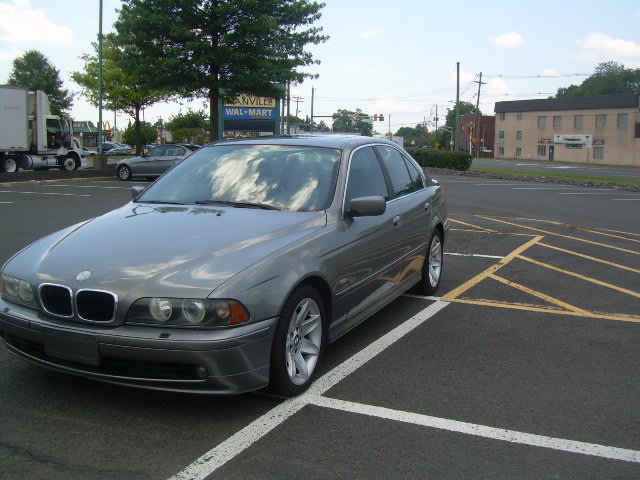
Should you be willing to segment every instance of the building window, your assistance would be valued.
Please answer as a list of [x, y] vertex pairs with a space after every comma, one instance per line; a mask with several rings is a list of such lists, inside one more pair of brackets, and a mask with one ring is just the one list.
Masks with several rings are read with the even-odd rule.
[[523, 118], [523, 112], [517, 112], [517, 120], [522, 120]]
[[594, 151], [593, 156], [594, 159], [604, 159], [604, 147], [594, 147]]
[[504, 156], [504, 147], [499, 147], [498, 150], [499, 155]]
[[617, 121], [617, 126], [621, 128], [626, 128], [628, 124], [628, 114], [624, 113], [626, 114], [618, 114]]
[[505, 132], [503, 131], [499, 131], [499, 133], [498, 138], [500, 139], [504, 139], [505, 137]]
[[546, 145], [538, 145], [538, 149], [537, 154], [539, 157], [546, 157], [547, 148]]
[[640, 122], [636, 122], [635, 125], [635, 138], [640, 138]]
[[522, 149], [519, 147], [516, 148], [516, 154], [515, 152], [516, 157], [518, 157], [522, 155]]
[[499, 115], [499, 120], [504, 121], [506, 117], [506, 116], [505, 112], [501, 112]]
[[459, 133], [462, 134], [464, 134], [465, 125], [461, 125], [459, 126], [460, 130]]
[[554, 116], [553, 119], [553, 128], [557, 129], [562, 127], [562, 116]]
[[546, 126], [546, 116], [538, 116], [538, 128], [540, 129], [544, 129]]
[[574, 128], [579, 129], [583, 127], [584, 121], [584, 116], [582, 115], [576, 115], [574, 118]]
[[517, 131], [516, 134], [516, 139], [518, 140], [522, 140], [523, 138], [523, 132], [521, 131]]
[[596, 117], [596, 127], [604, 127], [606, 124], [606, 114], [597, 114]]

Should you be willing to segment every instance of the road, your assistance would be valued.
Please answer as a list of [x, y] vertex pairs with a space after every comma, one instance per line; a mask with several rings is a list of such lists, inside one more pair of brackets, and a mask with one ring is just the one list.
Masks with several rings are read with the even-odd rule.
[[[449, 200], [452, 227], [445, 243], [445, 275], [437, 298], [404, 296], [331, 345], [319, 378], [306, 395], [288, 401], [258, 393], [229, 397], [196, 396], [142, 391], [49, 372], [9, 355], [0, 345], [0, 462], [5, 479], [310, 479], [314, 478], [405, 479], [426, 478], [449, 479], [631, 479], [640, 477], [640, 386], [636, 367], [640, 364], [640, 222], [638, 193], [440, 175]], [[6, 233], [0, 241], [0, 260], [42, 235], [117, 207], [129, 200], [129, 185], [122, 182], [86, 182], [69, 184], [4, 187], [0, 193], [0, 221]], [[112, 247], [126, 251], [127, 239]]]

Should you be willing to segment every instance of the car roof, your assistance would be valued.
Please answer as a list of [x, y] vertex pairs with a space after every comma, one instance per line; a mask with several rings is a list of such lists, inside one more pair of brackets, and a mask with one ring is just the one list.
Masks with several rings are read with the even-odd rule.
[[224, 145], [241, 144], [270, 145], [310, 146], [341, 149], [341, 150], [354, 148], [361, 145], [373, 143], [380, 143], [392, 145], [397, 147], [398, 145], [387, 140], [364, 136], [339, 134], [329, 135], [311, 135], [273, 136], [247, 138], [219, 141], [206, 146], [226, 144]]

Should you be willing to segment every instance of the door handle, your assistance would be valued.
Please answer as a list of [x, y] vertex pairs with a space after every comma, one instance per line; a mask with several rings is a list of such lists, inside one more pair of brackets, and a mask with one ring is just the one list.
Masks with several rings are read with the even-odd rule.
[[401, 221], [401, 217], [398, 215], [394, 217], [392, 221], [393, 221], [394, 228], [399, 226]]

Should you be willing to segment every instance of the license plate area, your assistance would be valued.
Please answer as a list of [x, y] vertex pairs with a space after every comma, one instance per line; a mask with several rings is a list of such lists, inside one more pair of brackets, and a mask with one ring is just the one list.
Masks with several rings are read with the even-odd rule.
[[95, 366], [99, 366], [100, 362], [97, 342], [94, 337], [90, 335], [72, 332], [68, 332], [45, 328], [43, 332], [43, 341], [46, 354], [53, 357], [66, 360], [87, 364]]

